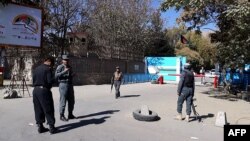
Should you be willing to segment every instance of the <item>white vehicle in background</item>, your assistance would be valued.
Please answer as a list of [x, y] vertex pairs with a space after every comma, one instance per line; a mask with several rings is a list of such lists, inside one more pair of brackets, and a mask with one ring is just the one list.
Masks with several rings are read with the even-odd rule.
[[215, 69], [211, 69], [213, 70], [209, 70], [205, 71], [205, 76], [204, 83], [213, 83], [214, 82], [214, 78], [215, 76], [219, 77], [220, 73], [215, 71]]
[[214, 78], [215, 76], [219, 77], [220, 73], [219, 72], [215, 72], [215, 69], [211, 69], [213, 70], [207, 70], [205, 73], [205, 77]]

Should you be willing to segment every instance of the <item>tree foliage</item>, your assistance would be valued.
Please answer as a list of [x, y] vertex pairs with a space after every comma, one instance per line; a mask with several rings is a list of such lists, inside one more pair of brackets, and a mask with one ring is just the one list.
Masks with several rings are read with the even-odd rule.
[[[16, 2], [23, 4], [41, 7], [43, 10], [44, 29], [43, 34], [43, 47], [42, 49], [44, 54], [49, 54], [57, 56], [69, 52], [69, 48], [70, 44], [67, 38], [67, 33], [72, 32], [87, 32], [88, 36], [87, 42], [88, 46], [88, 51], [94, 51], [100, 54], [104, 54], [112, 58], [115, 54], [113, 53], [118, 50], [118, 56], [128, 56], [124, 59], [132, 58], [139, 54], [143, 57], [144, 54], [158, 56], [174, 55], [174, 49], [169, 40], [166, 36], [163, 29], [163, 21], [159, 10], [152, 8], [151, 0], [83, 0], [26, 0], [16, 0]], [[1, 2], [5, 4], [9, 3], [12, 0], [2, 0]]]
[[146, 47], [145, 54], [145, 56], [172, 56], [175, 54], [174, 50], [174, 46], [170, 44], [170, 42], [171, 40], [166, 36], [165, 32], [168, 32], [165, 30], [164, 32], [163, 27], [163, 19], [162, 21], [160, 10], [157, 10], [153, 12], [151, 16], [151, 23], [148, 29], [148, 37], [150, 42], [149, 43]]
[[228, 63], [232, 62], [237, 63], [242, 63], [250, 61], [249, 56], [249, 48], [250, 34], [249, 29], [250, 25], [250, 2], [247, 0], [165, 0], [161, 6], [162, 10], [166, 10], [171, 7], [175, 7], [176, 10], [183, 10], [182, 15], [178, 18], [178, 22], [184, 22], [190, 25], [188, 29], [193, 29], [200, 30], [202, 26], [212, 22], [216, 23], [219, 29], [215, 33], [211, 34], [212, 41], [217, 43], [218, 52], [216, 52], [217, 60], [223, 63]]
[[238, 1], [238, 3], [234, 5], [230, 5], [227, 10], [222, 13], [223, 16], [220, 19], [217, 24], [220, 29], [220, 30], [211, 35], [214, 42], [219, 42], [218, 45], [218, 52], [217, 56], [220, 61], [224, 63], [239, 64], [248, 63], [250, 60], [249, 53], [250, 55], [250, 2], [244, 1]]
[[[87, 3], [88, 7], [92, 7], [87, 11], [89, 28], [87, 31], [91, 34], [92, 42], [93, 44], [89, 47], [91, 51], [92, 50], [99, 49], [99, 53], [105, 54], [109, 54], [113, 58], [115, 50], [119, 50], [120, 54], [119, 55], [128, 57], [135, 54], [141, 54], [142, 58], [145, 50], [147, 55], [155, 54], [154, 51], [168, 54], [168, 49], [164, 47], [167, 43], [164, 37], [162, 20], [160, 17], [160, 11], [157, 11], [150, 6], [151, 2], [150, 0], [125, 0], [110, 0], [106, 1], [100, 0], [88, 0]], [[111, 52], [103, 49], [111, 48]]]
[[[194, 68], [194, 69], [198, 69], [201, 65], [205, 67], [206, 68], [211, 68], [213, 65], [216, 59], [215, 52], [216, 54], [216, 49], [214, 44], [210, 42], [210, 37], [205, 34], [200, 34], [196, 32], [192, 31], [187, 31], [187, 28], [183, 25], [181, 25], [181, 26], [170, 29], [167, 30], [166, 35], [169, 40], [173, 42], [169, 43], [175, 47], [175, 52], [177, 56], [179, 55], [186, 56], [188, 61], [191, 63]], [[183, 44], [180, 40], [180, 35], [182, 35], [188, 40], [188, 44]]]
[[46, 8], [48, 13], [46, 19], [47, 24], [45, 28], [44, 34], [47, 42], [46, 42], [49, 47], [51, 46], [54, 50], [54, 55], [58, 56], [59, 55], [65, 54], [69, 48], [69, 43], [67, 37], [67, 33], [72, 31], [74, 26], [77, 24], [80, 19], [81, 6], [84, 4], [80, 1], [78, 0], [69, 0], [71, 1], [65, 0], [49, 0]]

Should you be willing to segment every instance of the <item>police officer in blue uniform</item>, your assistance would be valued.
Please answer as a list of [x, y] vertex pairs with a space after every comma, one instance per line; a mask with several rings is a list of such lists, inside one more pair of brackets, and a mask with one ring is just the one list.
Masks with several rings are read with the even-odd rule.
[[[69, 59], [67, 55], [62, 55], [62, 64], [58, 66], [55, 73], [55, 77], [57, 78], [59, 83], [60, 101], [60, 105], [59, 109], [60, 115], [60, 120], [65, 121], [69, 121], [67, 120], [69, 119], [73, 119], [77, 118], [73, 115], [73, 112], [75, 101], [73, 85], [72, 83], [73, 73], [71, 66], [69, 64]], [[65, 109], [66, 105], [66, 102], [68, 102], [68, 119], [64, 116]]]
[[178, 94], [177, 109], [178, 114], [176, 118], [178, 120], [182, 120], [182, 110], [184, 101], [186, 101], [186, 121], [189, 122], [189, 118], [191, 113], [191, 107], [194, 94], [195, 86], [194, 74], [193, 73], [191, 70], [191, 67], [189, 63], [187, 63], [184, 65], [184, 69], [181, 75], [180, 80], [178, 85], [177, 96]]
[[51, 68], [53, 65], [53, 58], [49, 57], [48, 57], [44, 59], [44, 63], [39, 66], [34, 70], [33, 75], [33, 84], [34, 88], [33, 93], [33, 98], [35, 117], [36, 123], [38, 126], [38, 133], [42, 133], [48, 131], [48, 129], [43, 126], [43, 124], [45, 121], [45, 116], [47, 121], [49, 125], [49, 130], [52, 135], [53, 134], [58, 130], [54, 127], [55, 122], [54, 111], [54, 104], [51, 89], [53, 81], [53, 77]]

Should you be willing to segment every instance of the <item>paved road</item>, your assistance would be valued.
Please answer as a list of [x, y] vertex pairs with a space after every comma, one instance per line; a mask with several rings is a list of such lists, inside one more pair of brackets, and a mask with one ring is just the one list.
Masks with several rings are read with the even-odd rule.
[[[226, 100], [211, 98], [206, 93], [211, 88], [203, 86], [197, 86], [196, 89], [197, 105], [198, 103], [197, 111], [204, 117], [202, 122], [194, 121], [187, 123], [184, 121], [177, 121], [172, 118], [176, 115], [176, 104], [177, 98], [176, 91], [177, 85], [173, 84], [167, 84], [161, 85], [146, 83], [136, 84], [123, 85], [121, 88], [121, 94], [123, 97], [119, 99], [115, 99], [114, 92], [110, 93], [110, 85], [96, 85], [76, 86], [75, 91], [76, 103], [74, 113], [81, 118], [67, 122], [63, 122], [59, 120], [58, 103], [59, 105], [59, 96], [58, 87], [52, 88], [55, 107], [56, 125], [60, 130], [58, 134], [51, 135], [47, 132], [42, 134], [37, 134], [37, 128], [35, 125], [32, 98], [27, 95], [23, 98], [13, 99], [3, 99], [1, 94], [0, 99], [0, 141], [86, 141], [165, 141], [169, 140], [176, 141], [191, 141], [191, 137], [195, 137], [202, 141], [223, 141], [223, 128], [214, 126], [217, 112], [221, 110], [226, 112], [229, 123], [236, 123], [239, 118], [246, 117], [250, 117], [249, 102], [239, 100], [234, 102]], [[157, 112], [161, 119], [155, 122], [144, 122], [135, 120], [132, 116], [132, 112], [144, 104], [148, 105], [149, 109]], [[241, 119], [238, 123], [250, 124], [248, 120]], [[185, 116], [185, 106], [183, 112]], [[207, 116], [208, 114], [214, 117]]]

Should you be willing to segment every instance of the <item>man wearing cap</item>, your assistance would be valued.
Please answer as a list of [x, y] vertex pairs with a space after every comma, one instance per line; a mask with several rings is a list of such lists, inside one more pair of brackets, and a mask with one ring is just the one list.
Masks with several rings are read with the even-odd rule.
[[113, 83], [114, 81], [115, 91], [116, 89], [115, 95], [116, 93], [116, 99], [120, 97], [120, 89], [121, 81], [123, 77], [123, 75], [121, 71], [120, 70], [119, 65], [118, 67], [117, 65], [116, 70], [113, 75], [112, 78]]
[[54, 104], [51, 90], [53, 82], [53, 77], [51, 68], [53, 65], [54, 58], [50, 57], [46, 57], [44, 60], [43, 64], [42, 64], [35, 69], [33, 73], [33, 84], [34, 88], [33, 93], [33, 98], [35, 117], [36, 123], [38, 126], [38, 133], [42, 133], [48, 131], [48, 129], [43, 126], [43, 124], [45, 121], [45, 116], [47, 121], [48, 125], [49, 123], [49, 131], [52, 135], [53, 134], [58, 130], [54, 127], [55, 122], [54, 111]]
[[[62, 55], [62, 64], [57, 67], [55, 74], [55, 78], [57, 78], [59, 83], [60, 101], [59, 111], [60, 113], [60, 120], [64, 121], [68, 121], [68, 119], [74, 119], [77, 118], [73, 115], [73, 111], [75, 102], [74, 91], [72, 82], [73, 74], [71, 66], [69, 64], [69, 59], [67, 55]], [[67, 120], [64, 115], [66, 104], [66, 102], [68, 102], [68, 118]]]
[[192, 71], [190, 71], [191, 69], [191, 67], [189, 63], [187, 63], [184, 65], [184, 69], [181, 75], [180, 80], [178, 85], [177, 96], [178, 94], [177, 109], [178, 114], [176, 118], [178, 120], [182, 120], [182, 109], [184, 101], [186, 101], [186, 121], [189, 122], [189, 118], [191, 113], [191, 107], [194, 94], [195, 86], [195, 84], [194, 75]]

